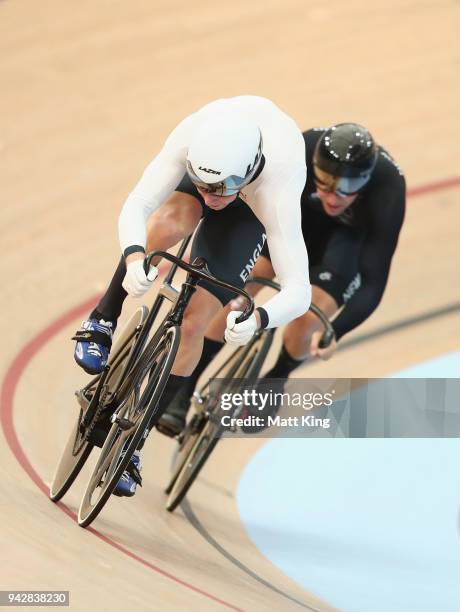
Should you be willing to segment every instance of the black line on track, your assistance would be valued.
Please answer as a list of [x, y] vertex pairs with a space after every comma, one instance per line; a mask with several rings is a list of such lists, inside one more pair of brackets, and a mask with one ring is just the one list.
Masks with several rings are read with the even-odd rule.
[[229, 490], [214, 483], [202, 477], [200, 477], [196, 480], [198, 481], [204, 486], [209, 488], [218, 493], [228, 498], [233, 499], [234, 497], [233, 493]]
[[430, 321], [453, 313], [460, 310], [460, 302], [455, 302], [455, 303], [435, 309], [426, 313], [411, 317], [380, 327], [373, 331], [357, 336], [350, 340], [344, 342], [341, 347], [341, 351], [349, 348], [399, 330]]
[[189, 522], [208, 543], [230, 562], [258, 582], [272, 591], [311, 612], [321, 612], [321, 610], [305, 603], [288, 594], [270, 583], [241, 562], [216, 541], [205, 528], [194, 513], [190, 504], [186, 498], [181, 504], [181, 508]]
[[[181, 504], [181, 508], [189, 522], [204, 539], [223, 556], [234, 565], [250, 576], [255, 580], [272, 591], [304, 608], [313, 612], [320, 612], [318, 608], [314, 608], [300, 601], [271, 584], [241, 562], [216, 541], [201, 523], [193, 511], [191, 506], [186, 498]], [[460, 311], [460, 302], [456, 302], [416, 316], [406, 318], [396, 322], [380, 327], [375, 330], [358, 336], [343, 343], [340, 350], [344, 350], [383, 336], [418, 324], [423, 323]]]

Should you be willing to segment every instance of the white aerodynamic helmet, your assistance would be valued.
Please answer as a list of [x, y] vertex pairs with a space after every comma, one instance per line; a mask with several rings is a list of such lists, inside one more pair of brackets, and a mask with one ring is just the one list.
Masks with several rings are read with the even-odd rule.
[[228, 196], [236, 194], [243, 187], [251, 181], [258, 169], [262, 158], [262, 135], [258, 126], [245, 117], [234, 113], [227, 114], [218, 114], [204, 121], [199, 127], [193, 137], [188, 150], [187, 159], [187, 171], [190, 178], [197, 187], [220, 196]]

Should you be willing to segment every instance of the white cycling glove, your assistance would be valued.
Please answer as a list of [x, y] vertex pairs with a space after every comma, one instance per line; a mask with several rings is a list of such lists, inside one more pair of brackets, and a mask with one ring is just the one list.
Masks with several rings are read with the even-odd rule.
[[148, 275], [145, 274], [144, 267], [144, 260], [139, 259], [132, 262], [127, 265], [127, 271], [122, 284], [123, 287], [130, 296], [135, 297], [141, 297], [147, 292], [158, 275], [158, 269], [154, 266], [151, 267]]
[[244, 322], [236, 324], [235, 321], [242, 313], [241, 311], [231, 311], [227, 317], [227, 326], [225, 332], [225, 339], [227, 343], [231, 345], [242, 346], [248, 343], [258, 328], [256, 317], [254, 313]]

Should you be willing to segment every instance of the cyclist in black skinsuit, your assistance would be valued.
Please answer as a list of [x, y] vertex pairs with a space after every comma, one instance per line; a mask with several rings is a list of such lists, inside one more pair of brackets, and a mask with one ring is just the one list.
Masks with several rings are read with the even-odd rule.
[[[313, 129], [303, 133], [306, 147], [307, 180], [302, 197], [302, 229], [309, 257], [311, 283], [315, 288], [312, 301], [323, 307], [331, 318], [341, 306], [345, 306], [332, 322], [335, 333], [335, 340], [329, 349], [318, 349], [319, 331], [311, 333], [315, 316], [309, 313], [285, 328], [283, 347], [276, 365], [268, 375], [275, 377], [286, 377], [311, 354], [327, 359], [333, 354], [339, 339], [366, 320], [377, 307], [386, 287], [392, 259], [404, 219], [405, 207], [405, 179], [400, 169], [383, 147], [375, 145], [366, 152], [365, 142], [374, 143], [369, 132], [357, 124], [343, 124], [331, 129]], [[360, 177], [334, 177], [333, 172], [347, 175], [347, 169], [359, 164], [360, 155], [369, 164], [367, 181], [364, 170], [364, 185], [356, 192]], [[269, 244], [262, 254], [269, 257]]]
[[[301, 201], [303, 234], [309, 257], [309, 269], [312, 288], [312, 301], [332, 319], [335, 337], [330, 347], [321, 350], [318, 346], [322, 331], [316, 316], [309, 312], [286, 325], [283, 335], [283, 344], [274, 367], [266, 374], [266, 378], [287, 378], [293, 370], [312, 357], [330, 359], [337, 347], [337, 341], [368, 318], [377, 307], [386, 287], [392, 259], [404, 219], [405, 207], [405, 179], [400, 169], [384, 148], [376, 144], [367, 129], [353, 123], [344, 123], [327, 129], [311, 129], [303, 133], [307, 168], [307, 179]], [[222, 319], [213, 322], [207, 331], [201, 360], [193, 374], [195, 382], [222, 346]], [[178, 429], [184, 422], [187, 406], [187, 397], [174, 401], [162, 419]], [[268, 242], [251, 272], [252, 276], [273, 277]]]

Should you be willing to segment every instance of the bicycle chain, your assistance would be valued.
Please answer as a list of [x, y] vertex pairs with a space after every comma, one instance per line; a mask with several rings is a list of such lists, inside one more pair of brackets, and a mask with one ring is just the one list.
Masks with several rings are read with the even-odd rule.
[[84, 438], [85, 438], [85, 441], [89, 442], [90, 437], [96, 425], [99, 420], [99, 418], [105, 407], [105, 401], [107, 397], [110, 393], [108, 384], [105, 384], [102, 389], [100, 395], [99, 394], [98, 406], [92, 419], [89, 425], [87, 426]]

